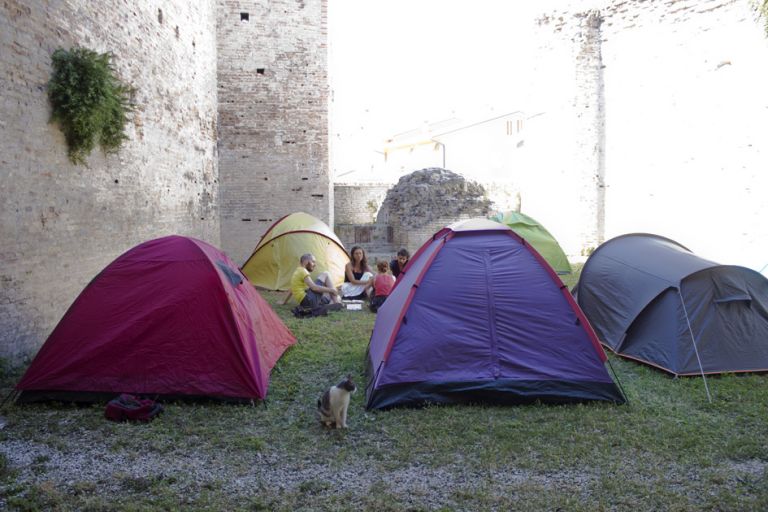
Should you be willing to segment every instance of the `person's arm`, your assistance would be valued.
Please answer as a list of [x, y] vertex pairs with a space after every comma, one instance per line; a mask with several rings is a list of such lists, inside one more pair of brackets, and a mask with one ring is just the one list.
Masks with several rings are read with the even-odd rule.
[[292, 292], [290, 291], [288, 291], [282, 303], [283, 305], [287, 304], [292, 296]]
[[397, 277], [401, 274], [401, 270], [399, 265], [399, 261], [397, 259], [393, 259], [392, 261], [391, 259], [389, 266], [390, 266], [390, 270], [393, 276]]
[[363, 284], [367, 284], [367, 281], [366, 281], [355, 279], [351, 263], [347, 263], [345, 267], [345, 273], [348, 280], [351, 284], [355, 284], [359, 285]]

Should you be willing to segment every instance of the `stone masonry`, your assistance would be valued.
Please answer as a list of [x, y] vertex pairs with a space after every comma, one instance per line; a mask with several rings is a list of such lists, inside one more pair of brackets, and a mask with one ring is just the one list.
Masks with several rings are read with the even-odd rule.
[[606, 236], [636, 231], [650, 231], [673, 238], [699, 255], [724, 264], [741, 264], [759, 270], [768, 264], [768, 147], [765, 136], [768, 131], [768, 37], [746, 0], [678, 0], [674, 2], [614, 2], [602, 10], [604, 19], [601, 29], [604, 82], [606, 141]]
[[547, 112], [540, 119], [547, 138], [525, 141], [538, 172], [524, 187], [522, 209], [547, 226], [570, 254], [586, 253], [601, 241], [628, 232], [652, 232], [673, 238], [701, 256], [723, 263], [738, 263], [757, 269], [768, 268], [768, 203], [765, 199], [768, 186], [768, 152], [761, 134], [768, 132], [768, 115], [764, 93], [768, 88], [768, 39], [749, 2], [738, 0], [657, 0], [638, 2], [607, 0], [595, 3], [600, 11], [560, 10], [540, 16], [536, 35], [537, 93]]
[[362, 224], [375, 222], [380, 208], [387, 194], [392, 185], [387, 183], [350, 183], [340, 184], [336, 183], [334, 187], [334, 217], [336, 226], [351, 224]]
[[218, 81], [220, 126], [221, 218], [221, 246], [237, 262], [243, 263], [251, 253], [263, 233], [278, 219], [295, 211], [305, 211], [333, 226], [333, 193], [328, 166], [327, 0], [276, 0], [267, 2], [252, 0], [218, 0]]
[[[767, 132], [768, 40], [745, 0], [595, 0], [596, 12], [563, 6], [532, 21], [538, 28], [525, 48], [535, 65], [519, 79], [529, 81], [530, 95], [519, 101], [537, 115], [527, 121], [526, 165], [510, 189], [486, 183], [485, 194], [465, 183], [455, 190], [471, 199], [456, 209], [454, 194], [401, 197], [398, 203], [380, 208], [376, 224], [367, 220], [384, 189], [341, 189], [337, 204], [328, 166], [327, 0], [101, 1], [5, 0], [0, 3], [0, 235], [0, 358], [19, 359], [35, 352], [85, 285], [117, 255], [145, 240], [169, 234], [191, 235], [224, 248], [237, 261], [244, 261], [266, 228], [279, 217], [297, 210], [308, 211], [333, 226], [335, 211], [340, 217], [335, 228], [344, 242], [366, 240], [388, 257], [402, 245], [414, 250], [444, 224], [487, 213], [486, 197], [524, 211], [546, 225], [571, 255], [585, 254], [605, 238], [632, 231], [657, 232], [677, 240], [703, 256], [725, 263], [740, 253], [754, 254], [753, 269], [768, 264], [768, 201], [768, 154], [763, 136]], [[49, 120], [46, 88], [54, 49], [76, 45], [113, 54], [117, 75], [136, 89], [136, 110], [127, 127], [128, 141], [117, 155], [91, 154], [87, 166], [73, 166], [67, 159], [63, 135]]]
[[429, 168], [417, 171], [402, 177], [394, 187], [389, 190], [377, 217], [377, 225], [391, 226], [392, 232], [391, 240], [393, 254], [399, 247], [404, 247], [413, 253], [431, 236], [445, 225], [464, 219], [487, 216], [492, 206], [482, 186], [474, 182], [466, 180], [459, 174], [440, 168]]
[[385, 183], [346, 183], [334, 185], [334, 216], [335, 220], [334, 231], [348, 250], [357, 245], [363, 247], [369, 255], [370, 262], [375, 262], [377, 258], [384, 258], [390, 256], [392, 239], [392, 230], [389, 226], [375, 224], [376, 218], [389, 189], [393, 185]]
[[[109, 262], [138, 243], [169, 234], [191, 235], [216, 245], [220, 244], [218, 198], [215, 9], [213, 1], [126, 2], [119, 0], [61, 2], [57, 0], [4, 0], [0, 5], [0, 136], [3, 142], [0, 157], [0, 357], [16, 359], [36, 351], [82, 289]], [[120, 153], [106, 157], [97, 150], [88, 158], [86, 166], [73, 166], [68, 160], [61, 130], [49, 123], [50, 109], [45, 88], [51, 74], [51, 55], [59, 46], [68, 49], [76, 45], [112, 54], [117, 76], [135, 88], [136, 110], [127, 127], [128, 139]]]
[[[391, 259], [400, 247], [395, 245], [395, 227], [389, 224], [377, 223], [376, 219], [389, 191], [394, 185], [382, 183], [336, 183], [334, 187], [335, 193], [335, 223], [334, 230], [347, 249], [357, 244], [364, 248], [374, 261], [378, 259]], [[519, 190], [514, 184], [488, 181], [476, 183], [484, 190], [485, 197], [490, 201], [492, 213], [512, 210], [520, 212], [521, 198]], [[409, 237], [415, 245], [419, 240], [424, 240], [440, 227], [431, 232], [427, 231], [438, 224], [447, 225], [459, 219], [448, 216], [441, 220], [432, 219], [429, 225], [417, 232], [411, 228]], [[460, 215], [464, 218], [472, 215], [465, 213]]]

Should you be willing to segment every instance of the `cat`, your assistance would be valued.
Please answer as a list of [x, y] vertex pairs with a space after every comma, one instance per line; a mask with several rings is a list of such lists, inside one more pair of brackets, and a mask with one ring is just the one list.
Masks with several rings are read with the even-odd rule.
[[347, 375], [346, 379], [328, 389], [317, 402], [317, 408], [320, 422], [327, 427], [334, 428], [347, 428], [347, 412], [350, 400], [350, 395], [355, 392], [356, 387], [352, 380], [351, 375]]

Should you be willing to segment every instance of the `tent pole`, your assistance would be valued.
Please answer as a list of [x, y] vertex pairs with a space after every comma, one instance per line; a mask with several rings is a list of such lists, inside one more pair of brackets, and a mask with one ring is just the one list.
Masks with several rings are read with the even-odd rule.
[[609, 357], [606, 357], [606, 361], [607, 361], [612, 373], [618, 384], [620, 390], [626, 401], [626, 404], [629, 405], [629, 399], [613, 367]]
[[678, 294], [681, 300], [689, 332], [691, 336], [692, 342], [697, 359], [700, 369], [709, 403], [711, 404], [712, 400], [708, 385], [701, 361], [698, 351], [695, 339], [689, 319], [686, 307], [681, 293], [680, 288], [677, 288]]

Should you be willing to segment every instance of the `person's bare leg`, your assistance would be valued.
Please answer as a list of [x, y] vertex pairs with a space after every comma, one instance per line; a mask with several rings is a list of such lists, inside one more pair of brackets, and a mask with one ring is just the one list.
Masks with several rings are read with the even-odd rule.
[[[323, 281], [325, 287], [335, 289], [329, 273], [323, 272], [317, 277]], [[329, 297], [330, 301], [334, 303], [340, 303], [341, 299], [339, 295], [332, 295], [328, 293], [324, 293], [323, 295]]]

